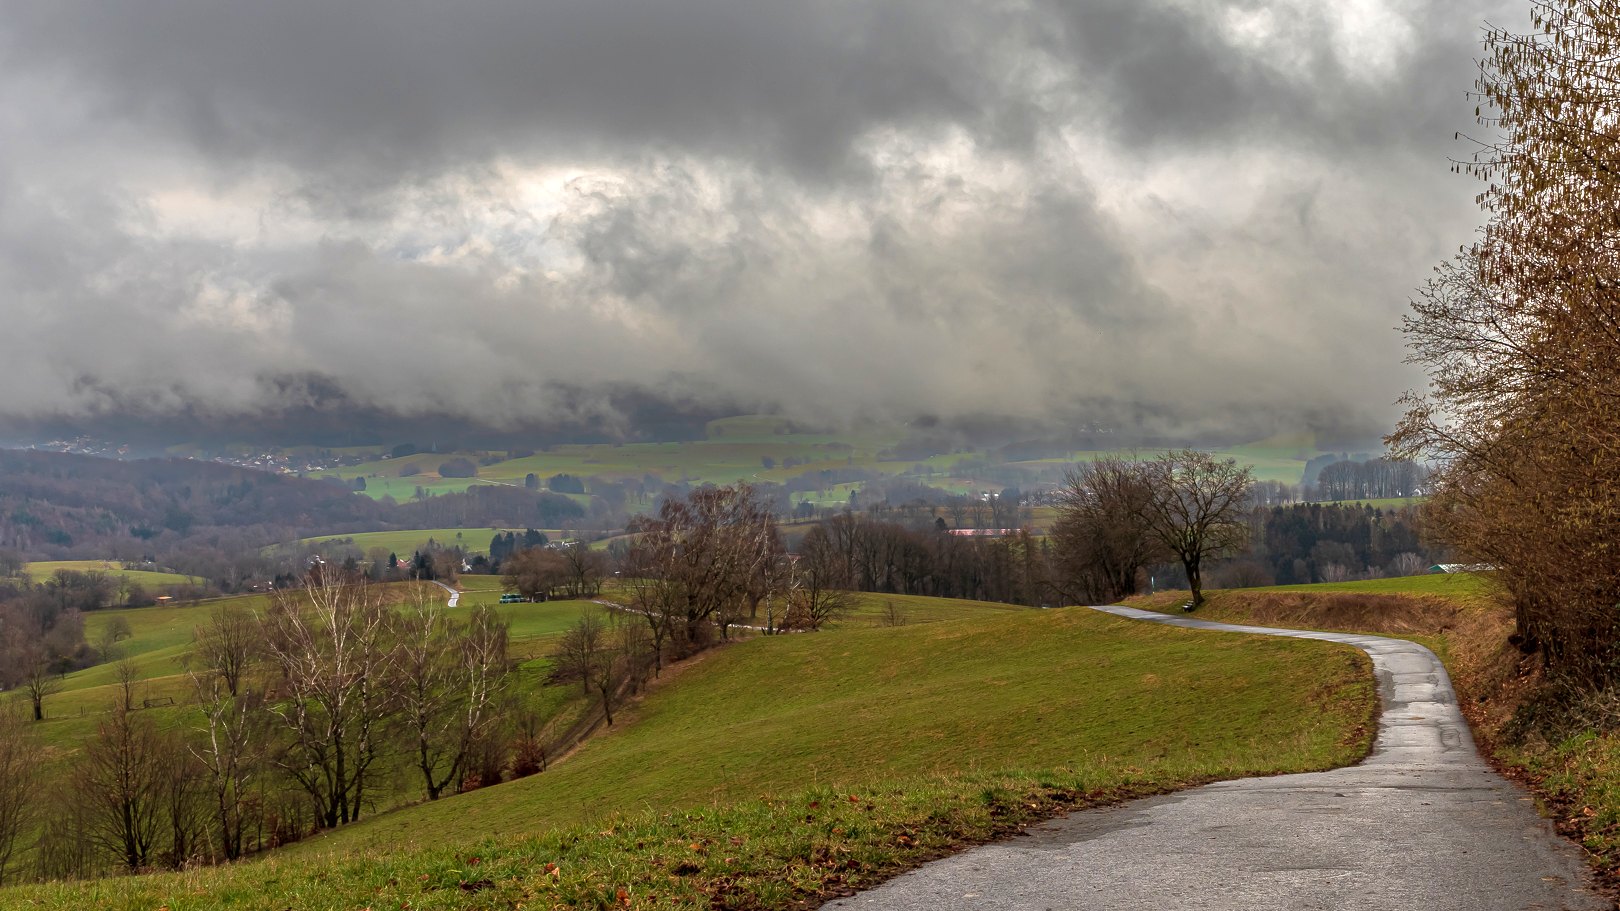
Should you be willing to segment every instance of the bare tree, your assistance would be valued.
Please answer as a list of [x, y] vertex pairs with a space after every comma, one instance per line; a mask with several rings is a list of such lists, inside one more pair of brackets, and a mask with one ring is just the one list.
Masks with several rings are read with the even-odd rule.
[[1408, 551], [1396, 555], [1391, 561], [1390, 568], [1393, 575], [1398, 576], [1407, 576], [1416, 575], [1424, 572], [1427, 563], [1419, 554]]
[[389, 616], [377, 592], [363, 582], [341, 579], [336, 573], [315, 574], [306, 588], [276, 596], [265, 618], [265, 649], [279, 676], [279, 697], [271, 707], [293, 740], [280, 758], [280, 766], [309, 794], [320, 824], [330, 827], [359, 819], [383, 746], [383, 724], [397, 704], [392, 688], [393, 654]]
[[1514, 601], [1516, 626], [1512, 639], [1524, 652], [1538, 652], [1551, 672], [1577, 685], [1606, 687], [1620, 678], [1620, 493], [1612, 469], [1620, 458], [1620, 334], [1616, 330], [1616, 292], [1620, 284], [1620, 259], [1615, 256], [1615, 213], [1620, 210], [1620, 171], [1615, 168], [1614, 97], [1620, 86], [1620, 17], [1606, 0], [1538, 0], [1531, 5], [1534, 28], [1524, 35], [1488, 27], [1477, 87], [1482, 101], [1476, 115], [1495, 139], [1479, 144], [1473, 162], [1460, 166], [1485, 182], [1478, 199], [1488, 218], [1475, 246], [1437, 269], [1403, 326], [1413, 361], [1429, 372], [1429, 391], [1407, 396], [1408, 411], [1389, 441], [1399, 455], [1423, 454], [1439, 463], [1426, 516], [1429, 533], [1467, 559], [1493, 565], [1493, 579]]
[[693, 492], [685, 502], [669, 499], [662, 504], [658, 518], [647, 523], [634, 548], [642, 552], [637, 561], [644, 571], [666, 583], [680, 613], [680, 623], [674, 631], [688, 645], [700, 641], [703, 623], [722, 623], [722, 631], [740, 615], [741, 608], [766, 565], [781, 552], [780, 540], [768, 505], [747, 484], [734, 487], [704, 488]]
[[1202, 571], [1205, 561], [1236, 552], [1247, 542], [1248, 527], [1244, 520], [1248, 496], [1253, 480], [1249, 467], [1239, 467], [1233, 459], [1218, 460], [1206, 452], [1183, 450], [1165, 454], [1142, 465], [1151, 493], [1144, 511], [1148, 527], [1161, 546], [1183, 564], [1192, 594], [1192, 610], [1203, 604]]
[[75, 768], [66, 774], [44, 779], [42, 821], [34, 853], [34, 866], [38, 877], [46, 879], [74, 879], [101, 875], [109, 869], [102, 861], [100, 845], [92, 838], [94, 807], [81, 793], [79, 772]]
[[567, 558], [556, 550], [548, 547], [532, 547], [513, 555], [505, 561], [506, 572], [502, 582], [507, 590], [516, 592], [531, 600], [546, 600], [555, 591], [565, 586], [573, 576]]
[[165, 864], [174, 869], [181, 869], [193, 860], [205, 854], [207, 818], [203, 789], [199, 785], [202, 780], [202, 770], [196, 758], [173, 733], [160, 735], [162, 750], [158, 793], [162, 820], [166, 825], [167, 843], [160, 856]]
[[21, 686], [30, 700], [34, 721], [38, 722], [44, 719], [43, 705], [46, 698], [59, 692], [62, 687], [62, 679], [51, 669], [51, 657], [47, 649], [40, 643], [27, 643], [18, 648], [15, 657], [22, 670]]
[[114, 616], [102, 628], [97, 638], [97, 649], [102, 657], [101, 661], [109, 661], [116, 660], [119, 656], [119, 643], [132, 636], [132, 631], [127, 619], [122, 616]]
[[42, 757], [40, 744], [32, 735], [20, 714], [7, 705], [0, 705], [0, 887], [6, 883], [8, 868], [14, 856], [21, 836], [30, 829], [36, 808], [35, 792], [38, 782]]
[[138, 667], [133, 660], [126, 658], [118, 661], [114, 667], [115, 680], [118, 686], [123, 711], [128, 712], [134, 710], [134, 697], [136, 685], [142, 678]]
[[787, 612], [782, 626], [789, 629], [819, 630], [823, 624], [853, 611], [857, 599], [847, 590], [848, 580], [834, 543], [821, 528], [810, 529], [801, 543], [799, 559], [793, 561], [788, 570]]
[[259, 652], [263, 630], [257, 617], [250, 609], [227, 603], [210, 611], [208, 623], [194, 630], [194, 652], [201, 663], [224, 681], [227, 694], [233, 698], [241, 695], [244, 677]]
[[559, 640], [553, 655], [553, 678], [560, 680], [579, 680], [584, 694], [589, 694], [592, 689], [595, 672], [609, 646], [608, 639], [609, 631], [607, 623], [599, 610], [587, 608]]
[[596, 596], [600, 591], [606, 566], [606, 559], [601, 553], [590, 550], [584, 542], [576, 542], [561, 548], [558, 552], [567, 571], [569, 593], [574, 598], [586, 598]]
[[262, 774], [268, 732], [266, 712], [261, 695], [244, 691], [232, 693], [228, 677], [212, 672], [192, 672], [190, 676], [196, 693], [201, 722], [199, 733], [190, 748], [208, 784], [212, 803], [211, 810], [219, 855], [228, 861], [241, 857], [245, 848], [246, 834], [252, 822], [252, 790]]
[[651, 651], [655, 677], [661, 672], [665, 656], [665, 647], [675, 633], [677, 623], [682, 614], [683, 601], [678, 583], [655, 574], [660, 568], [639, 566], [634, 562], [636, 557], [648, 554], [645, 550], [633, 549], [622, 578], [631, 593], [629, 610], [642, 621], [648, 632], [648, 641]]
[[87, 744], [74, 772], [75, 797], [89, 809], [89, 838], [102, 851], [132, 873], [148, 866], [153, 858], [163, 819], [164, 803], [164, 764], [173, 758], [150, 717], [116, 708]]
[[1059, 517], [1052, 530], [1055, 570], [1050, 581], [1061, 597], [1072, 603], [1109, 604], [1136, 593], [1142, 569], [1165, 559], [1168, 554], [1149, 517], [1154, 490], [1144, 463], [1111, 457], [1097, 460], [1084, 470], [1069, 471], [1058, 493]]
[[411, 738], [416, 762], [429, 800], [438, 799], [447, 788], [460, 786], [472, 756], [495, 722], [493, 709], [505, 676], [507, 660], [507, 624], [485, 605], [472, 608], [465, 626], [450, 619], [437, 598], [419, 597], [408, 602], [400, 621], [398, 661], [400, 716]]
[[614, 707], [622, 689], [639, 685], [650, 662], [651, 654], [646, 627], [632, 619], [587, 609], [563, 636], [554, 654], [554, 675], [561, 679], [579, 678], [584, 692], [597, 695], [608, 726], [614, 723]]

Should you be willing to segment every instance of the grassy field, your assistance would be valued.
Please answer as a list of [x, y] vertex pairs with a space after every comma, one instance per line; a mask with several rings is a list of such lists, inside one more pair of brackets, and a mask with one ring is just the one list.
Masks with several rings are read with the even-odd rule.
[[[901, 595], [862, 594], [857, 596], [857, 605], [854, 611], [830, 624], [830, 628], [868, 628], [888, 625], [891, 615], [902, 625], [964, 619], [997, 613], [1018, 612], [1031, 610], [1023, 606], [1001, 603]], [[894, 610], [892, 615], [888, 606], [893, 604]]]
[[973, 619], [749, 640], [720, 649], [674, 674], [607, 736], [598, 736], [548, 773], [380, 816], [247, 865], [85, 884], [26, 887], [0, 894], [0, 901], [40, 908], [312, 908], [711, 907], [778, 907], [867, 883], [963, 842], [981, 840], [1057, 810], [1227, 777], [1329, 767], [1353, 760], [1369, 747], [1376, 698], [1364, 656], [1343, 646], [1168, 629], [1074, 610], [987, 612]]
[[[261, 611], [269, 602], [268, 595], [249, 595], [184, 605], [96, 611], [85, 615], [86, 640], [96, 643], [113, 623], [123, 620], [132, 635], [117, 643], [117, 659], [129, 661], [136, 670], [135, 698], [175, 701], [175, 706], [150, 709], [165, 725], [186, 723], [194, 693], [186, 671], [195, 629], [207, 623], [211, 612], [227, 605]], [[121, 696], [116, 663], [108, 661], [61, 677], [60, 690], [45, 700], [46, 719], [35, 731], [64, 758], [72, 754]], [[499, 578], [468, 576], [475, 586], [484, 582], [494, 587], [472, 590], [461, 599], [461, 605], [489, 604], [509, 621], [510, 650], [530, 675], [526, 688], [537, 693], [541, 687], [537, 678], [558, 636], [592, 605], [581, 601], [499, 605]], [[396, 584], [394, 596], [403, 597], [404, 584]], [[436, 587], [431, 596], [441, 597]]]
[[[960, 495], [999, 490], [1004, 486], [963, 471], [963, 462], [1000, 463], [1000, 456], [989, 450], [966, 450], [913, 459], [884, 458], [904, 439], [899, 431], [805, 432], [782, 419], [768, 416], [743, 416], [709, 422], [705, 439], [680, 442], [558, 445], [521, 458], [481, 451], [435, 453], [383, 459], [317, 472], [316, 476], [365, 479], [367, 496], [409, 500], [419, 488], [433, 494], [460, 491], [474, 484], [521, 484], [530, 472], [543, 480], [559, 474], [614, 480], [729, 484], [741, 481], [782, 482], [820, 470], [856, 468], [892, 475], [921, 468], [924, 482]], [[1308, 460], [1319, 453], [1313, 434], [1297, 432], [1256, 441], [1216, 453], [1253, 467], [1257, 478], [1299, 484]], [[1152, 458], [1164, 450], [1076, 450], [1059, 457], [1005, 463], [1012, 466], [1047, 468], [1110, 456]], [[858, 485], [839, 484], [795, 496], [795, 503], [806, 499], [820, 507], [847, 504], [850, 489]], [[440, 478], [436, 472], [441, 463], [456, 456], [482, 463], [476, 479]], [[645, 507], [651, 500], [630, 503], [632, 509]], [[401, 478], [402, 469], [416, 472]]]
[[59, 570], [82, 572], [97, 572], [152, 588], [201, 584], [204, 580], [172, 573], [125, 569], [121, 563], [102, 560], [73, 560], [69, 561], [46, 561], [32, 562], [25, 565], [25, 572], [31, 580], [37, 583], [49, 579]]
[[[766, 638], [738, 643], [707, 657], [645, 703], [633, 722], [589, 743], [554, 772], [386, 816], [298, 845], [299, 854], [359, 848], [420, 848], [428, 831], [435, 839], [474, 841], [492, 832], [515, 833], [622, 813], [732, 801], [778, 790], [780, 782], [861, 785], [888, 778], [1009, 768], [1052, 768], [1089, 756], [1125, 756], [1185, 775], [1214, 765], [1257, 770], [1271, 762], [1324, 766], [1343, 748], [1344, 727], [1310, 721], [1310, 699], [1291, 706], [1258, 681], [1280, 675], [1313, 692], [1310, 660], [1336, 660], [1348, 676], [1360, 664], [1351, 650], [1290, 649], [1291, 644], [1231, 636], [1175, 635], [1082, 610], [1005, 612], [975, 619], [902, 628]], [[1347, 681], [1335, 696], [1365, 722], [1370, 681]], [[1218, 732], [1223, 728], [1265, 730], [1265, 718], [1290, 733], [1239, 744]], [[1202, 748], [1219, 741], [1232, 753], [1215, 760]]]
[[1422, 594], [1469, 598], [1480, 596], [1490, 592], [1489, 577], [1467, 573], [1433, 573], [1411, 576], [1332, 583], [1320, 583], [1269, 587], [1253, 591], [1290, 592], [1342, 592], [1376, 594]]
[[1425, 496], [1397, 498], [1382, 498], [1340, 501], [1334, 501], [1321, 505], [1362, 506], [1385, 510], [1398, 510], [1420, 506], [1429, 499]]
[[[468, 554], [487, 553], [491, 539], [497, 533], [514, 532], [521, 535], [526, 529], [498, 528], [439, 528], [328, 535], [300, 539], [297, 543], [301, 545], [347, 541], [364, 553], [374, 548], [383, 548], [403, 558], [408, 558], [414, 553], [427, 547], [430, 541], [446, 546], [461, 546]], [[562, 533], [556, 529], [540, 529], [554, 539]]]

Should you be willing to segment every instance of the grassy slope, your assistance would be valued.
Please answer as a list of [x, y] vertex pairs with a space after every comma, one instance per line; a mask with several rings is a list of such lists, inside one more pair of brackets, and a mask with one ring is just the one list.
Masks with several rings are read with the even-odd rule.
[[[137, 672], [135, 700], [170, 697], [177, 705], [151, 709], [163, 724], [187, 724], [194, 691], [184, 669], [196, 627], [206, 624], [212, 611], [227, 604], [260, 611], [269, 603], [267, 595], [250, 595], [176, 606], [96, 611], [86, 615], [86, 637], [92, 642], [118, 617], [128, 622], [132, 635], [118, 644], [120, 657], [133, 662]], [[462, 606], [487, 602], [510, 621], [511, 654], [522, 660], [520, 685], [547, 700], [531, 707], [550, 711], [565, 702], [540, 693], [546, 658], [556, 640], [589, 603], [577, 601], [498, 605], [499, 588], [463, 595]], [[96, 728], [108, 710], [120, 697], [116, 664], [106, 662], [64, 676], [61, 691], [45, 699], [47, 719], [35, 729], [44, 742], [64, 755], [71, 754]], [[491, 577], [467, 577], [473, 580], [499, 582]]]
[[101, 560], [72, 560], [68, 561], [39, 561], [26, 564], [25, 570], [29, 578], [36, 583], [50, 578], [57, 570], [69, 570], [81, 572], [97, 572], [150, 587], [177, 586], [192, 584], [202, 584], [204, 580], [179, 574], [125, 569], [119, 563]]
[[[882, 460], [879, 455], [902, 441], [896, 432], [797, 433], [780, 419], [764, 416], [743, 416], [710, 422], [706, 439], [679, 442], [557, 445], [534, 455], [479, 466], [478, 479], [444, 479], [435, 474], [439, 464], [457, 455], [479, 461], [485, 452], [423, 454], [397, 459], [384, 459], [318, 472], [314, 476], [366, 477], [368, 496], [408, 500], [420, 486], [433, 493], [460, 491], [474, 484], [520, 484], [529, 472], [545, 478], [561, 473], [617, 479], [639, 479], [650, 474], [665, 481], [726, 484], [749, 480], [781, 482], [813, 471], [854, 467], [895, 475], [921, 465], [936, 472], [924, 481], [959, 494], [1002, 487], [953, 472], [959, 462], [993, 457], [983, 451], [942, 454], [922, 459]], [[1307, 460], [1318, 453], [1313, 435], [1295, 433], [1239, 445], [1217, 454], [1253, 466], [1258, 479], [1299, 483]], [[1034, 466], [1088, 461], [1104, 456], [1152, 458], [1163, 450], [1086, 450], [1067, 453], [1065, 457], [1016, 463]], [[847, 502], [848, 486], [835, 485], [823, 491], [795, 495], [795, 503], [805, 498], [821, 506]], [[398, 473], [407, 466], [415, 466], [420, 473], [403, 479]], [[790, 457], [801, 464], [785, 468], [780, 464]], [[764, 468], [765, 458], [774, 459], [774, 468]]]
[[[376, 548], [384, 548], [404, 559], [409, 557], [415, 552], [426, 548], [430, 540], [438, 544], [447, 546], [460, 545], [468, 554], [487, 553], [494, 534], [514, 531], [521, 536], [525, 529], [499, 528], [439, 528], [328, 535], [300, 539], [299, 544], [314, 544], [332, 541], [347, 541], [363, 552]], [[555, 529], [541, 529], [550, 537], [556, 538], [562, 533]]]
[[971, 618], [991, 613], [1026, 611], [1030, 608], [1004, 603], [899, 595], [863, 594], [858, 596], [855, 609], [848, 615], [829, 624], [830, 628], [862, 628], [883, 626], [886, 622], [886, 604], [895, 604], [902, 625]]
[[1343, 592], [1373, 594], [1385, 593], [1438, 595], [1447, 597], [1474, 598], [1486, 594], [1489, 589], [1488, 579], [1477, 574], [1461, 573], [1434, 573], [1420, 575], [1335, 583], [1322, 583], [1268, 587], [1251, 591], [1284, 592]]
[[965, 840], [983, 839], [1064, 804], [1083, 804], [1223, 777], [1331, 766], [1355, 759], [1368, 748], [1375, 697], [1363, 656], [1344, 647], [1152, 627], [1076, 610], [1007, 612], [961, 621], [750, 640], [709, 654], [645, 700], [634, 718], [543, 775], [375, 818], [251, 865], [89, 884], [13, 890], [13, 899], [61, 909], [91, 900], [106, 908], [193, 908], [490, 907], [613, 904], [621, 887], [637, 907], [707, 907], [717, 896], [730, 906], [769, 907], [872, 880]]
[[[635, 722], [591, 743], [553, 773], [386, 817], [301, 845], [300, 853], [368, 846], [415, 847], [422, 833], [459, 841], [591, 819], [606, 813], [733, 800], [814, 782], [870, 782], [877, 779], [1006, 767], [1047, 768], [1080, 762], [1149, 764], [1173, 775], [1199, 777], [1333, 763], [1355, 752], [1345, 742], [1344, 717], [1312, 718], [1320, 708], [1335, 708], [1365, 722], [1366, 683], [1342, 683], [1327, 707], [1280, 693], [1317, 688], [1313, 663], [1324, 658], [1320, 650], [1237, 637], [1172, 634], [1076, 610], [1011, 614], [905, 628], [759, 639], [733, 645], [701, 661], [642, 707]], [[1352, 677], [1356, 657], [1341, 650], [1336, 667]]]

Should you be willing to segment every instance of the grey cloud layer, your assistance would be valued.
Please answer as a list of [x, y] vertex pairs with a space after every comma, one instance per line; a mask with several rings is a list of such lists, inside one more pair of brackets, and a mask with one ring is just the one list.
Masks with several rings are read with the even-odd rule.
[[[0, 3], [0, 359], [14, 366], [0, 414], [31, 416], [116, 411], [245, 413], [300, 404], [292, 375], [323, 376], [355, 402], [404, 414], [475, 411], [503, 424], [582, 407], [552, 390], [614, 383], [769, 407], [821, 420], [997, 413], [1057, 419], [1149, 413], [1196, 423], [1317, 421], [1376, 432], [1406, 384], [1393, 324], [1427, 267], [1469, 236], [1472, 185], [1445, 172], [1452, 131], [1469, 125], [1468, 89], [1480, 21], [1524, 18], [1519, 11], [1430, 2], [1288, 4], [1049, 0], [949, 5], [930, 2], [776, 4], [728, 0], [512, 3]], [[1387, 15], [1356, 22], [1345, 11], [1382, 7]]]

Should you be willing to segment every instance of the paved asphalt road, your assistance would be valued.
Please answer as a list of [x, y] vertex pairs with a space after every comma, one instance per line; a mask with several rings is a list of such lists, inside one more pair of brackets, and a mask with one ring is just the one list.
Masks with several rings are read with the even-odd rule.
[[454, 588], [441, 582], [434, 580], [431, 583], [445, 590], [449, 594], [447, 605], [448, 608], [456, 608], [458, 605], [460, 592]]
[[1444, 669], [1434, 654], [1414, 643], [1380, 637], [1239, 627], [1118, 607], [1104, 609], [1119, 616], [1180, 626], [1321, 639], [1351, 644], [1371, 654], [1384, 707], [1374, 753], [1361, 764], [1328, 772], [1238, 780], [1072, 815], [1032, 829], [1030, 835], [972, 850], [922, 867], [876, 889], [825, 905], [831, 909], [953, 909], [1160, 911], [1167, 909], [1358, 909], [1490, 911], [1513, 909], [1610, 909], [1613, 905], [1589, 889], [1589, 876], [1576, 847], [1553, 832], [1526, 792], [1497, 775], [1479, 757]]

